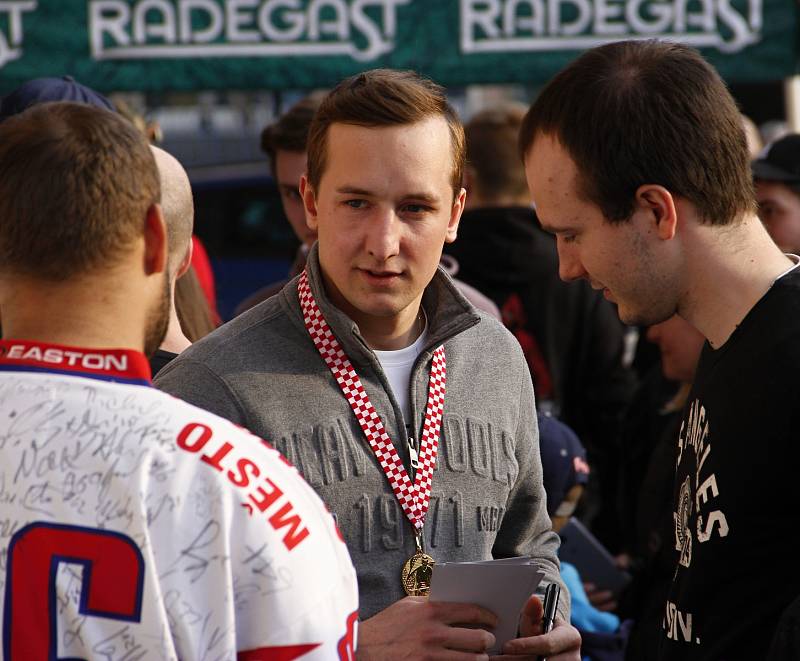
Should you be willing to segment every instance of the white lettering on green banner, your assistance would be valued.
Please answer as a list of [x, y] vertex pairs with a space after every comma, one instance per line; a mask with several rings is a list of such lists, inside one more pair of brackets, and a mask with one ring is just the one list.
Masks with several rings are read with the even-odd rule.
[[8, 28], [7, 33], [0, 29], [0, 68], [12, 61], [21, 58], [23, 53], [22, 49], [24, 37], [23, 22], [22, 18], [23, 13], [35, 11], [37, 7], [36, 1], [26, 0], [24, 1], [0, 1], [0, 16], [6, 19]]
[[[91, 0], [89, 4], [90, 40], [93, 57], [98, 60], [154, 58], [243, 57], [300, 55], [305, 56], [345, 55], [360, 61], [372, 60], [393, 51], [397, 25], [397, 7], [408, 4], [410, 0], [313, 0], [304, 6], [301, 0], [227, 0], [221, 3], [216, 0]], [[380, 20], [376, 20], [367, 13], [368, 8], [380, 8]], [[356, 43], [356, 39], [366, 43], [361, 49]]]
[[749, 0], [746, 15], [733, 8], [729, 0], [702, 0], [690, 3], [686, 0], [461, 0], [461, 49], [464, 54], [507, 52], [580, 50], [623, 39], [641, 39], [658, 38], [678, 41], [700, 48], [714, 48], [726, 53], [737, 52], [760, 41], [763, 18], [762, 0]]

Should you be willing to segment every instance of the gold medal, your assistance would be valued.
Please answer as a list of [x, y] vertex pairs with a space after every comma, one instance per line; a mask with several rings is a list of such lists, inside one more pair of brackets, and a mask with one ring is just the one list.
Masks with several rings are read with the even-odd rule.
[[407, 595], [412, 596], [429, 596], [433, 569], [435, 562], [431, 556], [425, 553], [422, 547], [421, 534], [417, 534], [415, 538], [417, 549], [413, 556], [404, 563], [401, 574], [403, 588]]
[[430, 556], [424, 553], [417, 551], [414, 555], [405, 562], [402, 569], [402, 581], [403, 587], [407, 595], [412, 596], [428, 596], [430, 589], [433, 567], [435, 563], [434, 559]]

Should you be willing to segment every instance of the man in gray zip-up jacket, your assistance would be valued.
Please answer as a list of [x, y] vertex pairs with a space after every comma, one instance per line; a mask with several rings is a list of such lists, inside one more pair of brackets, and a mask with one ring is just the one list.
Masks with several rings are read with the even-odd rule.
[[[446, 355], [446, 390], [438, 453], [424, 530], [425, 550], [437, 561], [468, 561], [520, 555], [532, 555], [545, 573], [544, 582], [560, 582], [556, 553], [559, 538], [551, 531], [542, 484], [534, 396], [529, 373], [517, 341], [497, 321], [474, 310], [437, 266], [443, 240], [453, 240], [463, 202], [463, 191], [450, 206], [447, 141], [452, 139], [442, 115], [409, 124], [376, 128], [339, 123], [328, 126], [325, 178], [315, 181], [313, 127], [309, 152], [309, 174], [301, 186], [309, 222], [319, 225], [319, 241], [310, 252], [306, 268], [308, 286], [319, 309], [361, 381], [406, 469], [410, 470], [411, 450], [422, 433], [433, 353], [442, 344]], [[492, 641], [484, 632], [450, 625], [492, 623], [484, 610], [429, 603], [418, 597], [404, 598], [399, 570], [415, 550], [415, 534], [341, 389], [308, 333], [295, 278], [283, 290], [194, 345], [159, 374], [158, 387], [230, 419], [269, 439], [301, 472], [335, 514], [358, 572], [361, 604], [360, 658], [416, 657], [435, 646], [482, 653]], [[562, 589], [559, 626], [550, 634], [536, 637], [538, 622], [521, 623], [522, 635], [507, 651], [534, 653], [576, 652], [578, 636], [568, 623], [568, 593]], [[385, 356], [412, 345], [417, 347], [405, 389], [393, 388]], [[360, 83], [360, 94], [370, 85], [395, 84], [396, 72], [373, 72], [379, 79]], [[421, 624], [437, 618], [450, 631], [444, 637]], [[390, 172], [380, 171], [389, 152], [402, 163]], [[358, 156], [339, 159], [351, 144], [358, 145]], [[401, 164], [421, 155], [413, 170]], [[330, 182], [333, 208], [326, 207]], [[537, 608], [528, 608], [529, 618], [537, 619]], [[351, 248], [355, 266], [349, 266]], [[381, 90], [380, 99], [392, 96]]]

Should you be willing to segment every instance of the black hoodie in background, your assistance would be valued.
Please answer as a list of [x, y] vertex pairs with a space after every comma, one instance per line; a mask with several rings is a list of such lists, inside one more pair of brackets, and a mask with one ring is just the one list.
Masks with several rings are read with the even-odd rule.
[[[576, 431], [585, 445], [601, 491], [599, 495], [603, 506], [614, 506], [618, 430], [634, 389], [633, 373], [622, 365], [625, 330], [614, 307], [584, 281], [565, 283], [558, 277], [558, 256], [554, 237], [541, 229], [532, 209], [524, 207], [478, 209], [465, 212], [462, 217], [456, 242], [445, 246], [445, 251], [459, 262], [458, 277], [492, 299], [501, 310], [504, 322], [520, 341], [531, 369], [537, 400], [551, 400], [559, 417]], [[595, 529], [609, 546], [614, 547], [615, 532], [610, 522], [606, 525], [598, 521]]]

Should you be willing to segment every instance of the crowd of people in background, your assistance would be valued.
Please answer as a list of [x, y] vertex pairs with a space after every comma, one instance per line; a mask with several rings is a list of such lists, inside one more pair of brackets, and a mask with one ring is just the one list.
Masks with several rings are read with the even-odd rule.
[[[412, 72], [369, 70], [298, 102], [263, 130], [260, 142], [299, 248], [286, 279], [258, 284], [224, 324], [216, 311], [210, 262], [193, 228], [194, 205], [189, 177], [177, 159], [156, 145], [154, 127], [69, 77], [31, 81], [0, 101], [0, 418], [3, 658], [96, 658], [125, 648], [136, 658], [342, 659], [446, 658], [651, 659], [790, 659], [800, 657], [800, 581], [791, 489], [799, 406], [793, 370], [800, 362], [800, 135], [789, 134], [763, 146], [712, 67], [688, 46], [647, 40], [612, 44], [587, 51], [546, 85], [530, 108], [511, 103], [478, 112], [463, 125], [440, 86]], [[530, 556], [544, 577], [521, 610], [516, 639], [495, 641], [496, 614], [477, 604], [430, 601], [430, 565]], [[559, 535], [579, 522], [622, 581], [612, 587], [592, 577], [592, 563], [559, 562]], [[562, 588], [552, 631], [543, 629], [543, 596], [548, 584]]]

